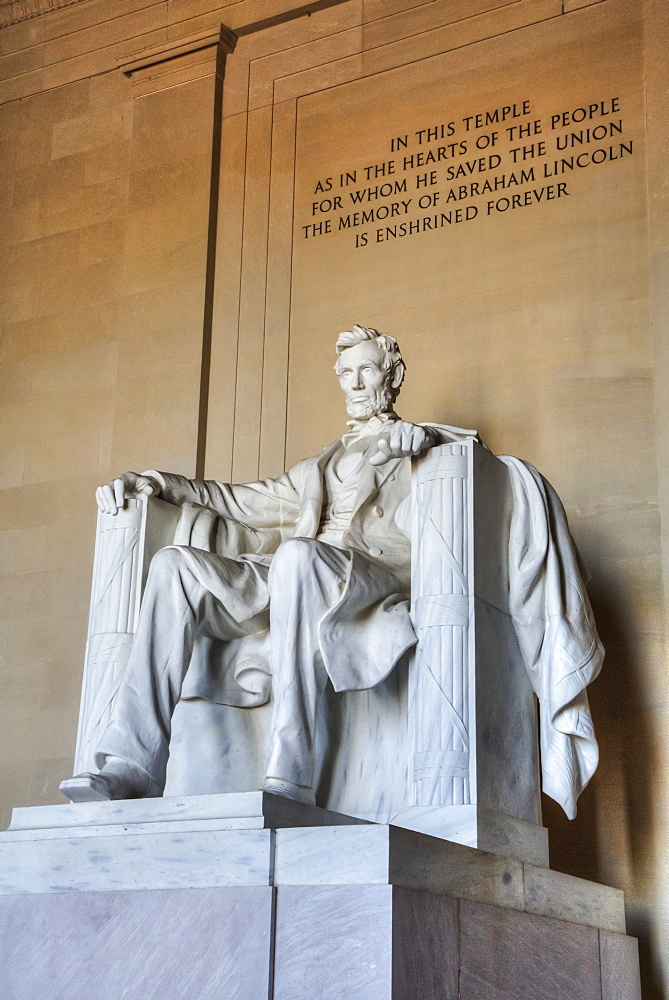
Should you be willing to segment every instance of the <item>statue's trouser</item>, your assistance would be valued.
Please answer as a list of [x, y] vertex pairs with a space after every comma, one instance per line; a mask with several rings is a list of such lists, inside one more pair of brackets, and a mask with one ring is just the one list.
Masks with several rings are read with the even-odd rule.
[[315, 743], [317, 734], [317, 714], [322, 701], [328, 677], [319, 646], [318, 628], [326, 613], [340, 600], [351, 561], [350, 553], [325, 543], [309, 539], [297, 538], [284, 543], [274, 556], [269, 574], [271, 659], [274, 705], [270, 730], [266, 776], [290, 780], [299, 785], [310, 787], [314, 784]]
[[171, 546], [159, 551], [152, 561], [131, 654], [115, 700], [111, 720], [96, 751], [96, 759], [101, 763], [105, 754], [121, 758], [143, 768], [162, 789], [165, 783], [172, 715], [177, 703], [198, 632], [226, 642], [271, 626], [274, 703], [266, 775], [311, 787], [313, 780], [313, 756], [318, 708], [328, 679], [318, 645], [318, 625], [328, 610], [339, 601], [351, 558], [348, 552], [314, 540], [298, 538], [283, 543], [273, 558], [271, 567], [217, 556], [207, 556], [216, 562], [217, 596], [204, 586], [190, 564], [187, 547]]

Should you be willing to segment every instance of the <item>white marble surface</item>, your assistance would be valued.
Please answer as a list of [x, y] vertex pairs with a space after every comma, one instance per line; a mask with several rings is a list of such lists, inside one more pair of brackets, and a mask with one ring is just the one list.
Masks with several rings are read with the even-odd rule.
[[270, 994], [273, 907], [273, 888], [262, 887], [66, 893], [34, 896], [0, 896], [0, 938], [3, 952], [0, 961], [0, 994], [4, 1000], [168, 1000], [266, 1000]]
[[110, 717], [114, 696], [124, 672], [138, 620], [141, 596], [151, 558], [163, 546], [172, 543], [180, 514], [177, 507], [154, 498], [151, 502], [151, 516], [147, 517], [148, 495], [140, 494], [127, 498], [125, 508], [113, 516], [102, 511], [98, 512], [92, 588], [74, 772], [95, 771], [94, 753]]
[[458, 901], [446, 897], [385, 885], [372, 886], [280, 886], [277, 892], [277, 907], [274, 1000], [409, 1000], [452, 1000], [459, 995], [459, 950]]
[[278, 890], [277, 907], [275, 973], [273, 1000], [355, 1000], [391, 1000], [393, 993], [393, 923], [392, 886], [321, 886], [315, 887], [283, 886]]
[[0, 835], [0, 894], [71, 891], [251, 885], [270, 885], [274, 862], [273, 830], [283, 827], [332, 824], [361, 824], [365, 822], [263, 792], [230, 794], [156, 798], [15, 809], [9, 830]]
[[322, 825], [338, 818], [322, 810], [264, 793], [237, 794], [94, 803], [78, 806], [36, 807], [16, 810], [11, 828], [0, 836], [0, 894], [249, 885], [394, 885], [477, 901], [625, 933], [622, 892], [400, 827], [360, 822], [343, 816], [339, 825]]
[[430, 837], [416, 832], [384, 825], [371, 825], [357, 828], [324, 828], [311, 837], [312, 830], [302, 829], [277, 831], [274, 879], [277, 885], [391, 884], [455, 895], [519, 909], [523, 909], [523, 867], [522, 863]]
[[624, 897], [621, 891], [494, 855], [391, 826], [371, 825], [367, 826], [277, 831], [274, 880], [277, 885], [390, 884], [429, 891], [601, 928], [620, 933], [625, 933]]
[[546, 828], [505, 815], [475, 804], [455, 806], [409, 806], [392, 817], [392, 825], [416, 831], [435, 837], [547, 868], [549, 864], [548, 832]]
[[21, 807], [13, 809], [11, 825], [4, 834], [0, 834], [0, 844], [17, 838], [73, 835], [90, 836], [92, 830], [137, 832], [139, 827], [154, 832], [172, 832], [183, 829], [254, 829], [317, 825], [358, 824], [365, 821], [352, 817], [338, 814], [261, 791], [250, 792], [165, 797], [84, 803], [53, 806]]
[[126, 833], [122, 836], [109, 836], [106, 832], [93, 836], [0, 841], [0, 894], [48, 893], [202, 887], [270, 885], [272, 863], [272, 830], [223, 830]]
[[447, 1000], [515, 1000], [525, 996], [537, 1000], [640, 1000], [636, 940], [573, 922], [398, 885], [344, 885], [339, 884], [68, 892], [0, 896], [0, 992], [13, 1000], [263, 1000]]

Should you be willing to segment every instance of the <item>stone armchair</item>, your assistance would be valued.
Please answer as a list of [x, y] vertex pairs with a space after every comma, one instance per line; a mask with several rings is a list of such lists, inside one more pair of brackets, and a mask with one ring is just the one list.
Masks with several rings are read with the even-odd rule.
[[[547, 834], [541, 826], [536, 702], [518, 648], [509, 608], [508, 547], [513, 500], [508, 467], [474, 440], [438, 446], [412, 462], [412, 615], [419, 642], [383, 683], [372, 690], [329, 695], [329, 750], [316, 801], [326, 808], [380, 822], [388, 822], [539, 864], [547, 864]], [[98, 514], [90, 617], [74, 773], [94, 769], [93, 753], [108, 718], [136, 626], [144, 581], [152, 555], [164, 545], [179, 543], [179, 509], [159, 499], [137, 497], [115, 516]], [[182, 699], [174, 716], [166, 795], [177, 795], [250, 790], [262, 784], [270, 705], [244, 710], [195, 699]]]

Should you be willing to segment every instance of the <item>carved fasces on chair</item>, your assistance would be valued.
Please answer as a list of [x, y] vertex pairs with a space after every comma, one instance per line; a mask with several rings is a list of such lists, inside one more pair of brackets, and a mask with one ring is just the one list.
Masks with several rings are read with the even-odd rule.
[[151, 557], [160, 547], [173, 543], [180, 509], [157, 499], [140, 496], [127, 499], [125, 508], [114, 515], [99, 512], [97, 526], [89, 622], [74, 773], [96, 770], [93, 754], [109, 718], [112, 704], [125, 668], [137, 622], [141, 597]]
[[413, 462], [412, 489], [412, 614], [419, 642], [409, 672], [408, 734], [411, 751], [409, 764], [410, 806], [401, 819], [413, 828], [538, 863], [547, 863], [547, 838], [540, 822], [536, 703], [520, 651], [510, 610], [509, 543], [514, 500], [507, 466], [475, 440], [440, 445]]
[[472, 444], [467, 442], [436, 447], [414, 463], [413, 482], [412, 581], [412, 614], [419, 641], [409, 683], [409, 733], [413, 756], [409, 777], [413, 788], [413, 803], [418, 806], [443, 805], [468, 805], [471, 800], [470, 777], [470, 658], [469, 653], [471, 606], [470, 574], [472, 558], [469, 534]]

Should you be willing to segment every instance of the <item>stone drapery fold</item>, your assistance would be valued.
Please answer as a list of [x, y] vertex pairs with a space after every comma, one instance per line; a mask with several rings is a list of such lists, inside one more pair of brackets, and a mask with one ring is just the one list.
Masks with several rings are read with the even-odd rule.
[[539, 703], [541, 768], [543, 791], [560, 804], [570, 819], [575, 817], [577, 800], [598, 766], [599, 753], [585, 688], [599, 675], [604, 654], [585, 587], [588, 578], [571, 535], [562, 503], [552, 487], [533, 466], [510, 456], [498, 456], [509, 468], [514, 498], [509, 547], [510, 608], [520, 648], [531, 684]]

